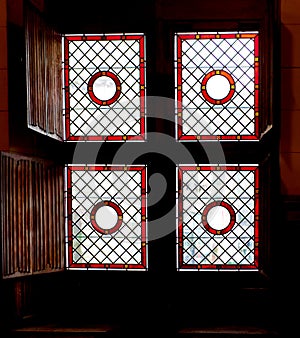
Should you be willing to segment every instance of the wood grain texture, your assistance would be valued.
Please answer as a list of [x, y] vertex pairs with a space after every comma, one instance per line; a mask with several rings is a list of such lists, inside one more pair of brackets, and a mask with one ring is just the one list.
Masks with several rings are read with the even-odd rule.
[[63, 269], [64, 255], [64, 228], [63, 205], [63, 168], [48, 161], [6, 153], [1, 153], [1, 201], [2, 253], [2, 273], [4, 278], [14, 277], [46, 272], [57, 271]]
[[25, 28], [26, 34], [26, 57], [27, 79], [27, 99], [28, 121], [29, 125], [38, 131], [62, 140], [62, 125], [63, 121], [62, 116], [62, 77], [61, 64], [62, 60], [61, 43], [61, 36], [57, 33], [46, 23], [41, 14], [27, 7], [26, 12]]

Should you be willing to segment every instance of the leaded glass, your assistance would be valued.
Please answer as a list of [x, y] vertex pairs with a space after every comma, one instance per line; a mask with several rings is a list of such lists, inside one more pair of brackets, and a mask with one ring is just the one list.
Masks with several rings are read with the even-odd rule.
[[177, 237], [177, 270], [199, 270], [258, 269], [258, 236], [259, 198], [258, 165], [241, 166], [237, 165], [221, 166], [202, 165], [198, 166], [178, 166], [177, 218], [178, 216]]
[[102, 35], [64, 35], [64, 103], [65, 137], [67, 141], [107, 141], [144, 140], [145, 136], [145, 40], [144, 34], [106, 34]]
[[175, 62], [176, 74], [175, 78], [176, 93], [177, 139], [184, 140], [259, 140], [259, 37], [258, 32], [212, 32], [206, 33], [200, 32], [198, 33], [179, 33], [175, 35]]
[[125, 270], [136, 269], [143, 270], [147, 269], [147, 240], [146, 217], [146, 166], [131, 166], [77, 165], [70, 165], [66, 167], [67, 191], [67, 254], [67, 264], [69, 269], [120, 269]]

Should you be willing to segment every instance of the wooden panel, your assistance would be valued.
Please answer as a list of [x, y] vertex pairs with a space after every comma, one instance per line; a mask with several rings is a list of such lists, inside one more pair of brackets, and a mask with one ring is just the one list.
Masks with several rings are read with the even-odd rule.
[[0, 48], [1, 46], [0, 55], [0, 69], [7, 69], [7, 31], [6, 27], [1, 27], [0, 25]]
[[281, 115], [282, 116], [281, 121], [281, 129], [280, 148], [281, 152], [300, 152], [300, 135], [299, 131], [300, 121], [300, 110], [282, 110]]
[[0, 141], [0, 151], [7, 151], [9, 148], [9, 124], [8, 111], [0, 111], [0, 124], [1, 128]]
[[63, 168], [47, 161], [19, 156], [6, 153], [1, 153], [1, 198], [2, 202], [1, 209], [2, 239], [2, 265], [3, 277], [13, 277], [60, 270], [64, 267], [64, 245], [63, 186]]
[[281, 67], [300, 67], [300, 25], [282, 25], [281, 28]]
[[197, 20], [202, 18], [206, 19], [210, 18], [217, 19], [229, 19], [227, 18], [236, 19], [249, 18], [254, 19], [263, 17], [265, 11], [267, 7], [267, 1], [253, 0], [246, 0], [242, 1], [238, 0], [229, 0], [225, 2], [222, 0], [207, 1], [191, 0], [186, 1], [176, 0], [172, 0], [168, 1], [158, 1], [157, 10], [158, 14], [163, 18], [168, 19], [195, 19]]
[[0, 94], [1, 92], [0, 101], [0, 111], [3, 110], [5, 111], [8, 110], [8, 81], [7, 70], [5, 69], [0, 69]]
[[16, 25], [21, 26], [23, 25], [23, 4], [24, 0], [6, 0], [7, 2], [7, 21]]
[[54, 31], [51, 27], [46, 24], [41, 15], [31, 9], [27, 9], [26, 14], [26, 56], [27, 78], [27, 98], [28, 120], [29, 126], [40, 132], [56, 138], [62, 139], [62, 91], [61, 68], [61, 36]]
[[300, 166], [300, 153], [281, 153], [280, 159], [281, 175], [281, 190], [282, 194], [287, 195], [295, 196], [300, 195], [300, 182], [299, 178]]
[[7, 9], [6, 4], [7, 0], [0, 0], [0, 26], [6, 26], [7, 24]]
[[300, 4], [299, 0], [281, 0], [281, 19], [282, 23], [295, 24], [300, 23]]
[[281, 80], [281, 108], [284, 110], [300, 110], [300, 98], [299, 94], [300, 90], [300, 68], [291, 68], [287, 69], [282, 69], [281, 74], [282, 79]]

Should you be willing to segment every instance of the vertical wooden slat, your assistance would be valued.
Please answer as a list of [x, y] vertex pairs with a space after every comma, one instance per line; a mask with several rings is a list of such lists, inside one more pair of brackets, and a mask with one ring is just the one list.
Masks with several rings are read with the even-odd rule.
[[7, 185], [6, 192], [6, 199], [7, 207], [6, 205], [7, 213], [7, 219], [8, 221], [6, 225], [7, 233], [7, 241], [6, 239], [7, 245], [7, 275], [11, 275], [11, 255], [12, 257], [11, 250], [11, 229], [10, 231], [11, 215], [10, 205], [12, 197], [10, 189], [11, 165], [11, 160], [10, 158], [6, 158], [7, 172], [7, 176], [6, 187]]
[[22, 186], [21, 193], [23, 205], [22, 210], [22, 230], [21, 245], [21, 249], [20, 253], [22, 256], [22, 273], [26, 272], [26, 263], [27, 259], [26, 254], [26, 248], [25, 250], [26, 244], [26, 219], [27, 205], [28, 201], [26, 185], [27, 181], [26, 178], [28, 173], [27, 172], [27, 168], [26, 163], [29, 161], [23, 160], [21, 161], [22, 167], [21, 174]]
[[16, 184], [16, 161], [13, 159], [11, 159], [12, 164], [11, 173], [11, 192], [12, 196], [11, 215], [11, 219], [10, 226], [12, 233], [11, 243], [13, 256], [12, 257], [11, 273], [15, 273], [16, 271], [17, 259], [17, 252], [15, 242], [16, 244], [16, 231], [17, 233], [16, 225], [16, 221], [17, 221], [16, 217], [16, 213], [15, 211], [17, 207], [16, 198], [16, 190], [15, 192]]
[[17, 182], [16, 190], [17, 208], [15, 212], [17, 216], [16, 228], [17, 236], [17, 254], [16, 252], [17, 260], [17, 271], [20, 272], [22, 271], [23, 260], [22, 249], [22, 240], [23, 236], [22, 229], [23, 222], [22, 217], [23, 208], [22, 189], [22, 182], [21, 178], [22, 172], [22, 162], [20, 161], [16, 161], [17, 170], [16, 173], [16, 184]]
[[10, 220], [11, 220], [9, 225], [10, 237], [10, 251], [11, 255], [10, 264], [10, 274], [14, 274], [14, 265], [15, 267], [14, 260], [15, 256], [14, 251], [15, 250], [14, 243], [14, 229], [13, 225], [15, 222], [14, 205], [15, 205], [14, 184], [13, 185], [14, 175], [14, 160], [10, 158], [10, 177], [9, 184], [11, 200], [10, 201]]
[[22, 192], [23, 192], [22, 196], [24, 205], [23, 210], [23, 236], [22, 240], [23, 246], [22, 245], [23, 266], [23, 272], [27, 272], [27, 261], [28, 259], [26, 250], [27, 234], [27, 227], [28, 221], [27, 217], [28, 213], [28, 205], [29, 201], [28, 190], [28, 161], [23, 161], [22, 174], [22, 182], [23, 180], [22, 188], [23, 186]]
[[7, 241], [8, 237], [7, 227], [8, 221], [8, 211], [6, 207], [7, 203], [7, 186], [5, 178], [6, 178], [8, 174], [7, 171], [7, 161], [6, 157], [2, 156], [1, 157], [1, 191], [0, 189], [1, 197], [1, 203], [2, 213], [3, 217], [1, 221], [2, 223], [2, 246], [4, 253], [3, 255], [2, 253], [2, 273], [5, 274], [7, 273], [8, 263], [7, 259], [8, 253]]
[[49, 189], [48, 193], [49, 205], [49, 222], [51, 225], [50, 230], [51, 228], [50, 237], [50, 252], [51, 268], [55, 268], [56, 264], [56, 260], [57, 250], [55, 250], [57, 243], [55, 239], [56, 232], [56, 228], [57, 226], [55, 220], [55, 207], [56, 199], [55, 190], [53, 189], [53, 185], [55, 181], [55, 177], [53, 174], [53, 169], [52, 165], [49, 169]]
[[40, 31], [41, 36], [40, 34], [41, 42], [40, 40], [42, 53], [42, 58], [40, 58], [40, 62], [42, 71], [41, 72], [42, 76], [41, 80], [42, 84], [42, 92], [43, 101], [41, 103], [41, 113], [43, 129], [44, 131], [48, 131], [47, 128], [47, 100], [48, 102], [47, 93], [46, 83], [47, 71], [47, 56], [45, 52], [46, 44], [46, 28], [43, 22], [40, 17], [41, 28]]
[[[53, 84], [55, 81], [56, 74], [55, 73], [55, 69], [53, 66], [53, 64], [55, 60], [53, 60], [54, 55], [53, 54], [53, 42], [54, 44], [53, 35], [53, 30], [49, 29], [46, 31], [47, 37], [46, 41], [48, 41], [47, 46], [47, 53], [45, 54], [50, 55], [50, 57], [46, 59], [48, 60], [47, 67], [48, 65], [47, 74], [47, 88], [49, 88], [48, 93], [54, 93], [56, 92], [54, 88], [53, 89]], [[54, 115], [56, 112], [54, 98], [55, 98], [55, 94], [53, 95], [48, 95], [47, 109], [48, 117], [48, 123], [49, 131], [52, 135], [55, 132], [54, 127]], [[52, 75], [53, 79], [51, 77]]]
[[47, 253], [48, 238], [46, 238], [46, 224], [48, 221], [48, 206], [46, 205], [47, 201], [47, 178], [46, 174], [45, 167], [43, 164], [41, 167], [42, 176], [41, 179], [41, 187], [40, 191], [41, 201], [41, 221], [40, 225], [41, 233], [41, 242], [40, 244], [42, 248], [41, 265], [41, 270], [45, 270], [46, 269], [47, 259], [48, 251]]
[[10, 222], [11, 238], [11, 251], [12, 255], [11, 260], [11, 273], [15, 273], [16, 259], [16, 248], [14, 244], [16, 239], [16, 233], [14, 225], [16, 221], [16, 215], [14, 212], [16, 205], [15, 190], [14, 192], [15, 186], [15, 162], [12, 158], [11, 161], [11, 168], [10, 187], [12, 199], [12, 202], [10, 206], [10, 216], [12, 221]]
[[44, 268], [49, 264], [50, 258], [51, 244], [49, 229], [50, 228], [51, 230], [50, 215], [49, 209], [51, 205], [51, 202], [49, 196], [49, 176], [48, 172], [46, 168], [44, 168], [44, 181], [43, 198], [44, 208], [43, 206], [44, 214], [44, 218], [43, 222], [44, 226], [44, 254], [45, 258], [44, 263]]
[[[5, 180], [6, 174], [5, 157], [1, 156], [1, 153], [0, 155], [1, 162], [0, 177], [1, 182], [0, 186], [1, 204], [1, 209], [0, 214], [2, 215], [0, 220], [1, 224], [1, 236], [2, 246], [1, 246], [3, 251], [6, 252], [6, 242], [5, 240], [7, 235], [6, 234], [6, 226], [7, 218], [5, 205], [6, 203], [5, 199], [6, 193], [6, 189]], [[4, 254], [1, 255], [2, 265], [2, 274], [5, 274], [6, 268], [6, 258]]]
[[65, 264], [65, 218], [64, 199], [64, 171], [62, 167], [61, 167], [59, 171], [60, 171], [59, 182], [60, 180], [60, 201], [59, 205], [60, 209], [60, 214], [61, 225], [60, 229], [61, 235], [61, 242], [60, 240], [61, 246], [61, 268], [63, 268]]
[[42, 59], [43, 61], [44, 56], [41, 36], [43, 28], [40, 22], [39, 17], [37, 17], [38, 21], [37, 19], [38, 24], [35, 28], [37, 32], [36, 54], [36, 60], [38, 67], [38, 77], [40, 92], [40, 97], [38, 97], [38, 112], [39, 126], [44, 132], [44, 123], [43, 119], [44, 115], [43, 108], [43, 104], [45, 101], [44, 93], [43, 78], [44, 77]]
[[10, 225], [11, 223], [11, 209], [12, 201], [13, 197], [11, 193], [11, 174], [12, 176], [11, 169], [11, 159], [7, 157], [7, 202], [8, 218], [9, 222], [7, 225], [7, 246], [8, 250], [7, 261], [8, 262], [7, 269], [7, 273], [9, 276], [12, 272], [12, 262], [11, 264], [12, 256], [12, 249], [11, 251], [12, 245], [11, 247], [12, 239], [12, 233]]
[[[35, 82], [35, 87], [33, 92], [34, 98], [34, 105], [32, 108], [33, 113], [36, 115], [37, 125], [40, 126], [40, 120], [39, 113], [40, 109], [39, 104], [40, 99], [39, 101], [40, 96], [38, 95], [34, 95], [37, 91], [40, 86], [39, 66], [38, 59], [38, 51], [37, 46], [39, 46], [37, 24], [37, 20], [33, 17], [32, 16], [32, 21], [34, 24], [33, 28], [34, 32], [33, 33], [34, 39], [32, 42], [34, 54], [33, 62], [34, 64], [34, 74], [32, 74], [32, 77], [30, 83]], [[35, 78], [35, 81], [32, 79]]]
[[36, 196], [36, 185], [35, 187], [36, 180], [35, 180], [37, 169], [37, 165], [35, 162], [31, 162], [31, 168], [30, 185], [31, 205], [32, 207], [30, 215], [29, 232], [29, 236], [28, 240], [30, 244], [29, 246], [30, 262], [29, 266], [30, 272], [35, 271], [37, 263], [36, 254], [37, 256], [37, 251], [35, 247], [35, 245], [37, 234], [37, 227], [36, 206], [36, 199], [33, 197]]
[[39, 183], [39, 189], [38, 193], [39, 199], [39, 223], [38, 223], [40, 234], [39, 238], [39, 242], [38, 244], [40, 248], [40, 254], [38, 258], [40, 263], [40, 269], [38, 270], [44, 270], [45, 266], [45, 253], [44, 234], [44, 230], [43, 225], [45, 220], [44, 219], [45, 210], [44, 209], [44, 201], [45, 203], [44, 194], [44, 169], [42, 165], [43, 164], [39, 164], [39, 177], [38, 175]]
[[64, 196], [64, 171], [62, 167], [58, 168], [59, 173], [58, 176], [58, 181], [59, 187], [58, 185], [59, 193], [59, 199], [58, 203], [59, 205], [58, 210], [59, 208], [60, 229], [59, 234], [60, 232], [60, 268], [64, 267], [65, 257], [65, 228], [65, 223]]
[[55, 105], [56, 109], [55, 115], [56, 119], [55, 123], [56, 127], [55, 131], [57, 135], [63, 137], [63, 105], [62, 90], [55, 90], [55, 88], [61, 88], [62, 86], [62, 47], [61, 36], [55, 32], [54, 33], [54, 58], [55, 62], [54, 66], [55, 76], [55, 81], [53, 84], [54, 88], [53, 88], [56, 96], [55, 101], [57, 104]]
[[[63, 191], [63, 187], [60, 187], [60, 168], [56, 166], [55, 171], [55, 193], [56, 197], [55, 206], [55, 212], [56, 218], [55, 216], [56, 230], [56, 235], [57, 251], [57, 255], [56, 266], [58, 269], [62, 267], [61, 262], [62, 251], [61, 248], [62, 242], [64, 242], [64, 238], [62, 238], [61, 234], [63, 226], [63, 222], [61, 222], [61, 204], [60, 206], [61, 200], [61, 194]], [[61, 188], [62, 190], [59, 189]]]
[[28, 161], [28, 166], [27, 164], [28, 172], [28, 177], [27, 175], [28, 181], [28, 211], [26, 229], [26, 247], [27, 249], [26, 254], [28, 258], [27, 261], [26, 268], [26, 272], [28, 272], [32, 271], [33, 265], [32, 267], [33, 260], [31, 250], [32, 245], [30, 244], [32, 243], [31, 234], [32, 233], [31, 224], [33, 224], [34, 219], [33, 214], [33, 178], [32, 180], [33, 172], [33, 165], [32, 163]]
[[57, 244], [56, 243], [57, 249], [57, 250], [55, 258], [55, 267], [59, 269], [60, 263], [60, 254], [61, 256], [60, 247], [60, 229], [59, 208], [59, 200], [60, 198], [59, 193], [60, 195], [59, 188], [59, 173], [58, 168], [54, 168], [54, 181], [53, 194], [55, 195], [54, 212], [55, 218], [54, 216], [54, 221], [56, 225], [55, 228], [55, 235], [54, 239]]
[[[26, 75], [26, 83], [28, 84], [30, 81], [29, 75], [31, 72], [30, 67], [31, 69], [31, 64], [29, 61], [30, 54], [29, 50], [31, 47], [30, 43], [29, 42], [29, 29], [28, 20], [26, 20], [25, 23], [25, 52], [26, 70], [27, 68]], [[29, 123], [33, 123], [32, 119], [29, 113], [29, 102], [31, 102], [31, 90], [30, 86], [26, 86], [27, 110], [28, 111], [27, 118]]]
[[[32, 43], [33, 49], [33, 58], [31, 62], [33, 62], [34, 66], [33, 68], [34, 72], [30, 80], [30, 83], [35, 83], [35, 88], [33, 88], [34, 101], [33, 100], [34, 104], [31, 108], [31, 110], [36, 116], [37, 123], [38, 127], [40, 125], [39, 112], [39, 97], [38, 95], [34, 95], [37, 91], [40, 85], [40, 81], [38, 63], [38, 52], [36, 46], [38, 46], [39, 45], [38, 40], [38, 30], [36, 29], [37, 23], [37, 22], [33, 16], [30, 18], [32, 19], [33, 27], [33, 39]], [[32, 79], [35, 78], [35, 80]]]
[[[41, 70], [40, 61], [43, 56], [40, 46], [40, 35], [38, 27], [39, 27], [39, 21], [37, 17], [33, 22], [35, 23], [34, 29], [35, 31], [36, 40], [35, 38], [35, 55], [36, 71], [37, 87], [41, 89], [40, 90], [39, 96], [36, 96], [37, 117], [38, 122], [38, 126], [43, 130], [43, 126], [41, 118], [41, 108], [42, 110], [41, 104], [44, 99], [43, 94], [43, 90], [41, 82], [41, 76], [44, 74], [41, 74]], [[39, 28], [42, 29], [42, 27]], [[39, 57], [40, 54], [40, 59]]]
[[41, 270], [45, 270], [46, 266], [46, 263], [47, 253], [45, 249], [45, 225], [47, 221], [47, 208], [46, 204], [47, 198], [46, 199], [47, 193], [47, 188], [45, 168], [43, 164], [41, 164], [41, 176], [40, 185], [41, 183], [40, 190], [40, 194], [41, 198], [40, 200], [41, 206], [40, 211], [41, 209], [41, 220], [40, 224], [41, 238], [40, 237], [41, 243], [40, 241], [41, 249], [42, 253], [40, 258], [41, 260]]
[[36, 165], [36, 171], [34, 179], [35, 179], [36, 183], [36, 187], [35, 200], [36, 226], [36, 236], [35, 241], [33, 245], [34, 245], [36, 252], [36, 253], [35, 257], [36, 261], [35, 271], [40, 271], [41, 269], [41, 261], [42, 249], [40, 244], [41, 240], [40, 241], [41, 235], [41, 231], [40, 227], [41, 219], [41, 206], [40, 185], [41, 187], [40, 180], [40, 165], [38, 162]]
[[35, 182], [35, 196], [39, 197], [36, 199], [34, 199], [35, 203], [35, 208], [34, 206], [35, 213], [35, 217], [34, 221], [35, 227], [34, 232], [35, 236], [35, 240], [33, 244], [31, 245], [35, 248], [35, 252], [34, 256], [35, 260], [34, 271], [39, 271], [40, 269], [40, 260], [39, 258], [41, 254], [40, 245], [39, 246], [40, 238], [40, 226], [39, 228], [40, 220], [40, 205], [39, 200], [40, 202], [39, 190], [39, 186], [40, 186], [38, 178], [40, 174], [39, 165], [40, 164], [36, 163], [35, 168], [35, 174], [34, 178]]
[[57, 191], [56, 185], [57, 187], [57, 176], [56, 171], [57, 171], [55, 167], [52, 167], [52, 193], [53, 197], [52, 214], [52, 221], [54, 226], [53, 237], [53, 244], [54, 242], [53, 249], [53, 267], [57, 269], [58, 267], [59, 254], [60, 254], [59, 250], [58, 233], [58, 223], [57, 218], [58, 220], [57, 209], [57, 202], [58, 198]]
[[44, 245], [42, 244], [43, 238], [42, 224], [43, 220], [43, 202], [42, 204], [43, 199], [42, 192], [43, 182], [43, 178], [42, 167], [40, 163], [38, 163], [38, 173], [36, 179], [38, 183], [37, 195], [38, 199], [36, 204], [37, 206], [37, 220], [38, 218], [37, 224], [38, 234], [36, 240], [36, 248], [38, 253], [37, 260], [38, 264], [37, 265], [37, 271], [41, 271], [43, 268], [44, 250], [43, 252]]
[[55, 238], [57, 245], [56, 268], [60, 268], [62, 266], [61, 263], [61, 257], [62, 253], [61, 248], [61, 242], [64, 240], [61, 235], [61, 229], [63, 225], [61, 221], [61, 212], [60, 208], [61, 198], [61, 194], [62, 190], [60, 190], [60, 172], [59, 167], [55, 167], [55, 188], [54, 192], [56, 197], [55, 204], [55, 219], [54, 221], [56, 225], [56, 236]]

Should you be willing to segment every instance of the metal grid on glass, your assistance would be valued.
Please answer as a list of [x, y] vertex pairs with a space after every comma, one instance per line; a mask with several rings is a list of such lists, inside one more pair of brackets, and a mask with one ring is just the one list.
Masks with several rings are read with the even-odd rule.
[[146, 166], [132, 166], [76, 165], [68, 165], [66, 169], [67, 189], [67, 237], [66, 241], [67, 263], [67, 269], [111, 269], [130, 270], [134, 269], [147, 270], [147, 240], [146, 217]]
[[105, 141], [145, 140], [145, 59], [145, 36], [141, 34], [118, 34], [84, 35], [64, 35], [64, 50], [63, 54], [64, 72], [64, 105], [65, 137], [67, 141]]
[[191, 166], [178, 166], [177, 216], [178, 220], [177, 233], [177, 270], [199, 270], [258, 269], [258, 232], [259, 210], [259, 196], [258, 165], [241, 166], [237, 165], [225, 166]]
[[259, 32], [228, 32], [224, 33], [212, 32], [180, 33], [175, 35], [175, 66], [176, 70], [175, 85], [177, 124], [177, 140], [259, 140]]

